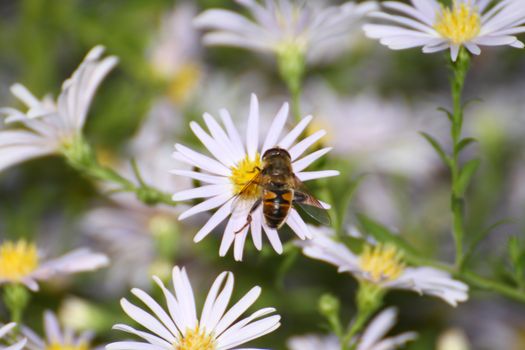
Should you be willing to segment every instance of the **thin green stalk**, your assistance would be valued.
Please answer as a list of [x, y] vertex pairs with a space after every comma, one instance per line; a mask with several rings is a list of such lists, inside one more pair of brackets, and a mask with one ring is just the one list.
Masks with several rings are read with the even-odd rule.
[[106, 182], [111, 182], [119, 186], [118, 191], [129, 192], [133, 192], [139, 200], [148, 205], [155, 205], [160, 203], [172, 206], [176, 204], [171, 198], [171, 195], [160, 190], [145, 183], [138, 172], [138, 167], [134, 164], [134, 170], [139, 182], [139, 186], [121, 175], [113, 169], [102, 165], [98, 162], [96, 156], [90, 146], [84, 140], [80, 135], [74, 142], [64, 149], [64, 155], [71, 166], [83, 174], [93, 179]]
[[453, 105], [453, 112], [451, 118], [451, 136], [453, 143], [453, 147], [452, 156], [450, 160], [451, 180], [451, 200], [452, 222], [452, 230], [455, 243], [456, 254], [455, 263], [458, 268], [462, 268], [464, 255], [463, 251], [464, 231], [464, 196], [463, 191], [458, 191], [461, 168], [459, 161], [459, 154], [460, 150], [458, 146], [461, 141], [463, 122], [463, 113], [462, 96], [466, 75], [469, 69], [470, 57], [466, 50], [461, 48], [457, 61], [452, 63], [453, 75], [451, 83], [451, 90]]
[[29, 292], [26, 287], [20, 284], [9, 284], [4, 287], [3, 296], [4, 302], [10, 313], [11, 321], [20, 324], [23, 318], [23, 315], [29, 303], [31, 296]]
[[382, 286], [362, 280], [360, 281], [356, 297], [357, 310], [357, 314], [344, 336], [340, 338], [341, 342], [341, 350], [354, 350], [357, 346], [359, 342], [357, 341], [352, 341], [364, 328], [373, 314], [381, 307], [385, 291]]
[[301, 117], [300, 106], [300, 102], [302, 90], [302, 83], [305, 71], [305, 60], [304, 53], [301, 47], [293, 44], [294, 43], [284, 43], [277, 53], [277, 63], [280, 76], [286, 85], [291, 95], [292, 105], [292, 113], [296, 122], [300, 121]]
[[301, 91], [300, 87], [292, 90], [290, 90], [292, 100], [291, 103], [292, 113], [294, 117], [295, 122], [299, 122], [301, 119], [301, 109], [300, 105], [301, 97]]
[[341, 350], [354, 350], [358, 344], [357, 342], [351, 343], [352, 339], [362, 330], [367, 323], [371, 316], [373, 312], [370, 312], [370, 310], [358, 310], [358, 313], [355, 319], [352, 323], [348, 331], [341, 341]]

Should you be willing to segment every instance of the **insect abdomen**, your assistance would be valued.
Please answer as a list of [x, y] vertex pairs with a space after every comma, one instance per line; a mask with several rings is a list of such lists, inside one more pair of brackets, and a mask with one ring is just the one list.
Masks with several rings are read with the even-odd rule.
[[266, 223], [270, 228], [274, 228], [278, 229], [282, 226], [284, 222], [287, 217], [290, 210], [293, 197], [293, 190], [279, 190], [273, 191], [265, 190], [263, 193], [263, 212]]

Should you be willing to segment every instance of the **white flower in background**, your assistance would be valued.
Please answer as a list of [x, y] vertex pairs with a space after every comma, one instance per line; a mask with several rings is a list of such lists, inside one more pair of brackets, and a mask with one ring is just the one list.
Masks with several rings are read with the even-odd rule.
[[376, 39], [391, 49], [397, 50], [418, 47], [422, 47], [425, 54], [450, 49], [451, 57], [453, 61], [457, 59], [460, 47], [464, 47], [472, 54], [479, 55], [481, 51], [480, 46], [496, 46], [507, 45], [518, 48], [523, 48], [524, 44], [516, 38], [516, 34], [525, 33], [525, 7], [522, 0], [503, 0], [499, 2], [488, 0], [452, 0], [452, 6], [444, 6], [436, 0], [411, 0], [413, 6], [396, 1], [386, 1], [381, 4], [389, 12], [373, 12], [370, 16], [386, 22], [386, 24], [366, 24], [363, 28], [368, 37]]
[[459, 303], [468, 300], [468, 286], [460, 281], [455, 280], [446, 272], [430, 267], [409, 267], [404, 263], [402, 255], [394, 246], [380, 244], [367, 244], [360, 255], [356, 255], [343, 243], [336, 241], [335, 234], [331, 229], [310, 227], [313, 238], [307, 241], [297, 242], [302, 248], [305, 255], [311, 258], [327, 262], [337, 267], [340, 273], [347, 272], [359, 279], [387, 289], [405, 289], [412, 290], [418, 293], [439, 297], [454, 307]]
[[[0, 350], [20, 350], [26, 345], [27, 341], [27, 339], [23, 339], [15, 343], [6, 347], [4, 347], [0, 346]], [[0, 340], [14, 328], [16, 327], [16, 323], [10, 323], [0, 327]]]
[[[441, 118], [427, 118], [425, 113], [418, 113], [421, 108], [427, 110], [427, 105], [411, 105], [404, 99], [399, 96], [383, 97], [373, 91], [363, 92], [353, 96], [342, 96], [325, 82], [321, 80], [314, 80], [305, 86], [302, 102], [307, 110], [311, 110], [316, 117], [306, 130], [309, 135], [320, 129], [326, 130], [326, 136], [323, 140], [329, 142], [334, 148], [333, 152], [347, 160], [356, 162], [358, 168], [375, 173], [380, 172], [405, 176], [415, 180], [431, 177], [442, 164], [433, 150], [419, 134], [419, 130], [426, 130], [439, 135]], [[340, 127], [345, 124], [351, 127]]]
[[[204, 113], [205, 123], [209, 130], [209, 134], [194, 121], [190, 125], [192, 130], [215, 159], [209, 157], [180, 144], [176, 144], [174, 158], [195, 167], [201, 171], [173, 170], [174, 174], [191, 178], [202, 182], [203, 186], [175, 193], [172, 200], [179, 201], [201, 198], [205, 200], [182, 213], [178, 218], [182, 220], [196, 214], [218, 208], [208, 221], [195, 236], [194, 241], [199, 242], [222, 222], [229, 217], [224, 233], [219, 253], [223, 257], [233, 243], [235, 260], [242, 260], [244, 244], [250, 230], [255, 247], [259, 250], [262, 248], [262, 228], [276, 252], [282, 253], [282, 245], [277, 230], [267, 226], [263, 218], [262, 205], [253, 212], [251, 225], [246, 225], [248, 215], [253, 204], [260, 196], [260, 189], [258, 185], [252, 184], [245, 188], [256, 175], [256, 169], [261, 167], [262, 163], [261, 157], [266, 150], [277, 146], [287, 150], [291, 157], [294, 174], [302, 181], [339, 175], [338, 171], [329, 170], [321, 171], [302, 171], [308, 166], [332, 149], [327, 147], [300, 158], [306, 150], [324, 136], [325, 132], [321, 130], [296, 143], [298, 138], [312, 120], [311, 116], [303, 118], [292, 130], [281, 137], [288, 115], [289, 108], [287, 102], [282, 106], [273, 121], [261, 148], [259, 146], [259, 107], [257, 97], [252, 94], [246, 136], [246, 144], [243, 143], [228, 111], [224, 109], [219, 112], [226, 131], [210, 114]], [[296, 210], [292, 208], [286, 222], [299, 238], [304, 239], [310, 236], [308, 228]]]
[[24, 327], [22, 330], [23, 334], [28, 338], [27, 349], [30, 350], [90, 350], [90, 342], [93, 336], [92, 332], [84, 332], [79, 335], [75, 335], [72, 329], [66, 327], [62, 329], [55, 314], [50, 311], [45, 311], [44, 316], [44, 323], [45, 339], [42, 338], [28, 328]]
[[7, 114], [6, 123], [20, 123], [24, 128], [11, 128], [0, 131], [0, 170], [33, 158], [64, 152], [73, 146], [80, 136], [92, 100], [96, 90], [103, 79], [118, 61], [116, 57], [112, 56], [100, 59], [105, 49], [101, 46], [97, 46], [90, 51], [72, 76], [63, 83], [62, 90], [55, 104], [49, 95], [40, 101], [23, 86], [17, 83], [11, 87], [11, 92], [28, 107], [28, 112], [23, 112], [13, 108], [0, 108], [0, 114]]
[[212, 30], [203, 37], [204, 43], [208, 45], [220, 45], [241, 47], [257, 51], [274, 53], [280, 55], [289, 50], [297, 52], [304, 56], [311, 62], [319, 59], [344, 45], [353, 30], [357, 28], [362, 18], [369, 12], [377, 8], [376, 2], [365, 2], [358, 4], [354, 2], [348, 2], [338, 6], [328, 6], [322, 1], [312, 1], [266, 0], [264, 5], [255, 0], [237, 0], [237, 2], [248, 10], [252, 18], [248, 18], [232, 11], [220, 9], [214, 9], [206, 10], [195, 19], [195, 23], [198, 28]]
[[[368, 325], [360, 337], [352, 339], [348, 346], [353, 349], [360, 350], [391, 350], [396, 349], [404, 345], [408, 342], [415, 339], [417, 335], [413, 332], [408, 332], [392, 337], [384, 338], [389, 331], [394, 327], [397, 316], [397, 311], [393, 308], [388, 308], [377, 315]], [[325, 336], [308, 335], [291, 338], [287, 343], [289, 350], [341, 350], [341, 345], [338, 338], [334, 335]]]
[[80, 272], [95, 270], [108, 265], [109, 261], [104, 254], [94, 253], [87, 249], [77, 249], [58, 258], [45, 260], [39, 254], [35, 244], [21, 240], [16, 242], [6, 241], [1, 242], [0, 247], [0, 284], [11, 283], [19, 283], [23, 284], [33, 291], [37, 291], [39, 287], [37, 281], [48, 280], [56, 276], [67, 275]]
[[261, 287], [254, 287], [226, 312], [233, 291], [234, 285], [234, 275], [230, 272], [224, 272], [219, 275], [211, 287], [204, 304], [200, 318], [197, 315], [194, 293], [185, 269], [174, 267], [173, 272], [173, 283], [174, 293], [168, 290], [159, 278], [153, 277], [155, 281], [162, 290], [166, 301], [167, 311], [150, 296], [140, 289], [133, 289], [132, 293], [136, 296], [146, 305], [150, 312], [136, 306], [125, 299], [121, 300], [122, 308], [133, 320], [148, 330], [141, 331], [124, 324], [116, 324], [113, 328], [136, 335], [146, 342], [128, 341], [117, 342], [107, 345], [106, 350], [215, 350], [240, 349], [238, 346], [272, 332], [280, 326], [280, 315], [271, 315], [275, 311], [274, 307], [261, 309], [242, 319], [238, 320], [257, 299], [261, 292]]
[[194, 4], [187, 2], [182, 2], [174, 7], [174, 8], [163, 16], [159, 32], [154, 38], [148, 53], [150, 64], [155, 74], [168, 83], [168, 87], [167, 96], [170, 101], [176, 104], [184, 104], [194, 93], [202, 77], [204, 69], [202, 62], [201, 51], [201, 47], [199, 43], [199, 34], [192, 24], [196, 11]]

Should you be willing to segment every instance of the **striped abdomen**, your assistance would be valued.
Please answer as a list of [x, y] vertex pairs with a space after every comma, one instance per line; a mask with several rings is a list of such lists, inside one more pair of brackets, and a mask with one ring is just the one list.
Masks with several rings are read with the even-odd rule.
[[265, 189], [263, 192], [263, 213], [265, 220], [266, 224], [271, 228], [279, 229], [284, 223], [289, 213], [293, 199], [293, 190], [275, 190], [271, 191]]

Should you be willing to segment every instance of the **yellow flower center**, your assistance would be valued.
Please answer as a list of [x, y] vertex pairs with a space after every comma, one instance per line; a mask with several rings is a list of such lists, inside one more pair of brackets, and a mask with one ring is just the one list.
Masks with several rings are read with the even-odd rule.
[[0, 245], [0, 278], [3, 279], [15, 282], [20, 282], [25, 277], [35, 270], [38, 266], [38, 255], [36, 246], [23, 240], [16, 242], [17, 243], [8, 241]]
[[214, 338], [209, 334], [200, 331], [198, 326], [195, 330], [187, 330], [185, 336], [178, 343], [174, 344], [175, 350], [213, 350], [217, 349]]
[[439, 34], [448, 39], [453, 43], [457, 45], [464, 43], [474, 38], [479, 34], [481, 27], [481, 21], [479, 11], [469, 3], [458, 3], [455, 1], [451, 8], [443, 7], [441, 13], [438, 17], [434, 27]]
[[172, 101], [179, 104], [186, 102], [191, 95], [195, 88], [201, 76], [201, 71], [198, 65], [189, 63], [181, 67], [171, 80], [168, 87], [168, 95]]
[[243, 199], [248, 200], [256, 199], [260, 194], [260, 185], [251, 182], [258, 174], [261, 168], [261, 162], [260, 155], [256, 153], [254, 161], [247, 157], [239, 162], [236, 167], [231, 168], [232, 173], [230, 177], [230, 180], [234, 186], [234, 192], [236, 195], [241, 194]]
[[73, 344], [67, 343], [61, 344], [63, 343], [52, 343], [46, 346], [45, 350], [89, 350], [89, 347], [87, 343], [83, 342], [80, 343], [75, 345]]
[[400, 276], [403, 272], [405, 267], [402, 255], [394, 246], [378, 244], [374, 246], [366, 245], [360, 257], [360, 268], [369, 275], [370, 280], [375, 283], [385, 282], [394, 280]]

